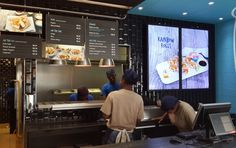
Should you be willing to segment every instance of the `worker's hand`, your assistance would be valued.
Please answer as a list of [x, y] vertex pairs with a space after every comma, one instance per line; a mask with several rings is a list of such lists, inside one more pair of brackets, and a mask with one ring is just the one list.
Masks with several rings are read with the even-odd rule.
[[168, 114], [167, 113], [163, 114], [163, 115], [159, 117], [155, 117], [151, 119], [151, 120], [159, 122], [158, 123], [158, 124], [162, 122], [166, 116]]

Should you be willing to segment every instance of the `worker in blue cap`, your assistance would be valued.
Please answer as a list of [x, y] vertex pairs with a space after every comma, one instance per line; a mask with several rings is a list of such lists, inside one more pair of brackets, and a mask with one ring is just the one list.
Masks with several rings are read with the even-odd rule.
[[120, 85], [116, 80], [116, 74], [114, 69], [108, 69], [110, 70], [106, 71], [107, 79], [110, 81], [106, 83], [102, 86], [102, 96], [107, 97], [109, 93], [113, 91], [118, 90], [120, 89]]
[[103, 143], [119, 143], [128, 142], [132, 140], [132, 133], [138, 122], [142, 120], [144, 116], [144, 109], [143, 100], [141, 96], [133, 91], [131, 86], [136, 84], [139, 78], [139, 77], [136, 72], [131, 69], [127, 69], [129, 70], [126, 70], [122, 77], [122, 79], [120, 83], [121, 89], [116, 91], [110, 92], [100, 110], [103, 114], [103, 118], [108, 119], [107, 125], [108, 129], [105, 135]]
[[176, 97], [172, 96], [164, 96], [161, 101], [161, 109], [166, 112], [163, 116], [162, 119], [158, 122], [160, 123], [164, 117], [168, 115], [169, 118], [172, 124], [176, 126], [180, 132], [184, 132], [191, 131], [192, 129], [192, 127], [196, 114], [192, 106], [186, 102], [179, 100]]

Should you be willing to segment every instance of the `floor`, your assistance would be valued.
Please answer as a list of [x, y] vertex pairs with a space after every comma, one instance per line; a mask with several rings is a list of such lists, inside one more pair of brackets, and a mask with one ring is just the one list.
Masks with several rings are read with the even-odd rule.
[[23, 142], [22, 138], [16, 136], [18, 135], [15, 134], [9, 134], [9, 125], [7, 124], [0, 124], [0, 148], [23, 148]]

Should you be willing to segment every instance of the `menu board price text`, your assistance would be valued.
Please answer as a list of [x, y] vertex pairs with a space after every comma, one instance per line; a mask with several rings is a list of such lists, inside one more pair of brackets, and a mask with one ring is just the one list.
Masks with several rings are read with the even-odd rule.
[[34, 58], [32, 59], [40, 58], [42, 57], [41, 44], [41, 40], [38, 38], [34, 37], [30, 37], [24, 36], [25, 37], [20, 36], [10, 35], [2, 35], [0, 38], [0, 57], [5, 58]]

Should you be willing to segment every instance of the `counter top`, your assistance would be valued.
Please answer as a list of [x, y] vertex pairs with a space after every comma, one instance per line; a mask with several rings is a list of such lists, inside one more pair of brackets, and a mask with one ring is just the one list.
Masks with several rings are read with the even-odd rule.
[[[96, 108], [100, 108], [103, 104], [105, 100], [93, 100], [91, 101], [63, 101], [45, 102], [39, 102], [38, 104], [38, 108], [40, 109], [44, 109], [61, 110], [66, 110], [83, 109]], [[144, 120], [147, 120], [152, 118], [155, 117], [161, 116], [164, 112], [158, 107], [154, 105], [149, 105], [151, 106], [145, 106], [144, 109], [145, 110], [144, 115]]]
[[[89, 121], [87, 120], [82, 120], [76, 118], [75, 119], [72, 117], [73, 111], [69, 117], [65, 116], [65, 118], [61, 115], [56, 115], [54, 111], [52, 118], [50, 114], [44, 116], [40, 118], [35, 118], [33, 117], [26, 120], [26, 125], [29, 131], [38, 130], [52, 130], [71, 128], [78, 128], [88, 126], [101, 126], [105, 125], [105, 124], [104, 120], [99, 119], [100, 117], [94, 119]], [[86, 116], [86, 117], [95, 113], [95, 112], [99, 114], [100, 113], [99, 109], [102, 105], [104, 101], [105, 100], [94, 100], [92, 101], [72, 101], [50, 102], [45, 102], [39, 103], [39, 108], [41, 109], [46, 108], [50, 108], [53, 110], [51, 111], [64, 110], [69, 110], [69, 112], [74, 109], [76, 110], [74, 110], [77, 114], [76, 109], [84, 109], [83, 112], [79, 112], [78, 114], [83, 117]], [[152, 118], [161, 116], [164, 113], [159, 107], [155, 106], [145, 106], [144, 109], [144, 119], [137, 125], [136, 129], [138, 129], [151, 128], [156, 127], [157, 123], [157, 122], [152, 120]], [[158, 126], [169, 125], [165, 123], [158, 125]], [[93, 108], [97, 109], [95, 110], [89, 110]], [[89, 111], [94, 111], [92, 112]], [[52, 112], [47, 112], [50, 113]]]
[[95, 127], [104, 126], [105, 128], [106, 124], [103, 122], [64, 122], [60, 123], [47, 123], [49, 124], [44, 123], [40, 124], [37, 124], [33, 123], [35, 124], [30, 123], [26, 124], [26, 131], [29, 132], [41, 131], [54, 130], [60, 130], [69, 129], [82, 128]]
[[[96, 127], [102, 126], [106, 127], [106, 123], [104, 121], [90, 122], [84, 122], [72, 121], [56, 123], [57, 122], [51, 122], [45, 123], [47, 122], [42, 123], [41, 121], [36, 121], [38, 122], [26, 122], [26, 131], [29, 132], [40, 131], [55, 130], [72, 129], [79, 128]], [[157, 124], [157, 122], [151, 120], [147, 120], [139, 123], [136, 128], [137, 130], [140, 129], [151, 128], [158, 127], [169, 126], [173, 126], [169, 123]]]

